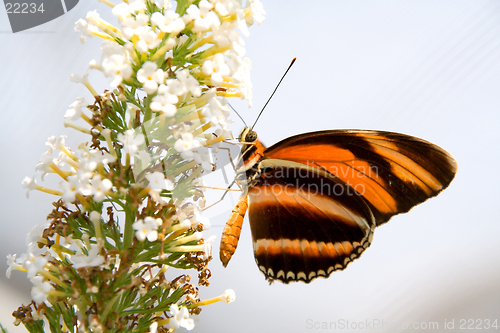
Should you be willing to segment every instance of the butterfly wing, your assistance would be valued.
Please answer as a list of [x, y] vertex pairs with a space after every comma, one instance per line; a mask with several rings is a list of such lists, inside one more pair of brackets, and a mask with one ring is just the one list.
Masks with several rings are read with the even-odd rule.
[[285, 283], [301, 280], [307, 283], [319, 276], [327, 277], [335, 270], [344, 269], [348, 263], [357, 258], [370, 244], [375, 223], [371, 210], [364, 199], [348, 185], [341, 180], [321, 170], [283, 161], [283, 165], [266, 166], [259, 175], [259, 182], [248, 192], [250, 226], [252, 234], [254, 253], [257, 264], [268, 280], [279, 280]]
[[267, 159], [277, 159], [295, 162], [324, 170], [340, 179], [361, 194], [368, 204], [374, 216], [377, 225], [387, 222], [393, 215], [409, 211], [412, 207], [436, 195], [449, 185], [457, 170], [457, 163], [450, 154], [440, 147], [419, 138], [397, 133], [378, 131], [350, 130], [331, 130], [303, 134], [287, 138], [266, 149], [264, 154]]
[[456, 161], [443, 149], [426, 141], [406, 135], [388, 132], [351, 130], [336, 130], [308, 133], [288, 138], [264, 150], [264, 159], [257, 164], [257, 177], [248, 194], [249, 216], [256, 262], [259, 268], [269, 280], [277, 279], [285, 283], [301, 280], [307, 283], [319, 276], [328, 277], [333, 271], [344, 269], [348, 263], [357, 258], [370, 244], [375, 227], [386, 222], [395, 214], [406, 212], [416, 205], [436, 195], [450, 184], [456, 172]]

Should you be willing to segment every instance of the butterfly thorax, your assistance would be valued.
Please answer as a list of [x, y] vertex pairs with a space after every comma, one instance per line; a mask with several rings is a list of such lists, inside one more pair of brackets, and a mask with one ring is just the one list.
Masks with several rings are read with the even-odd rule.
[[247, 126], [241, 133], [238, 139], [242, 145], [239, 161], [238, 163], [236, 181], [244, 188], [249, 189], [255, 185], [261, 172], [259, 165], [260, 161], [264, 158], [264, 152], [266, 148], [264, 146], [257, 138], [257, 133]]

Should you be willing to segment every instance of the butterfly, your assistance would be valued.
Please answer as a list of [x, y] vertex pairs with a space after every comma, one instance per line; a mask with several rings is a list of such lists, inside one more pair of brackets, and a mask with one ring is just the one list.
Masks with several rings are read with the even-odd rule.
[[267, 148], [258, 140], [256, 132], [247, 126], [240, 135], [239, 140], [242, 145], [240, 158], [241, 163], [237, 170], [236, 181], [243, 191], [223, 231], [220, 249], [220, 259], [226, 267], [237, 247], [243, 220], [248, 208], [255, 260], [259, 269], [270, 282], [277, 280], [286, 284], [297, 281], [308, 283], [318, 277], [327, 278], [332, 272], [345, 269], [349, 263], [358, 258], [371, 244], [375, 228], [385, 223], [394, 215], [407, 212], [413, 207], [438, 194], [450, 184], [457, 172], [457, 162], [447, 151], [427, 141], [404, 134], [381, 131], [357, 130], [329, 130], [301, 134], [287, 138]]

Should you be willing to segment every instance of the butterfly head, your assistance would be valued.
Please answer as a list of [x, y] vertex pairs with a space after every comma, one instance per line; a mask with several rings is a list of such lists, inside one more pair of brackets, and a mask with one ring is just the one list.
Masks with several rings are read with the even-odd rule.
[[251, 127], [247, 127], [243, 129], [238, 138], [239, 142], [252, 143], [256, 141], [257, 141], [257, 133], [254, 131], [253, 131]]

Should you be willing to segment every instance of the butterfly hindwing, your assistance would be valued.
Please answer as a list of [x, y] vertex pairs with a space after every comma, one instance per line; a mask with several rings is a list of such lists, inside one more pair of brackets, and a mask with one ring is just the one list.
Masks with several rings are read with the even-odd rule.
[[256, 184], [248, 193], [250, 226], [252, 235], [255, 259], [259, 268], [269, 280], [277, 279], [285, 283], [301, 280], [307, 283], [319, 276], [327, 277], [335, 270], [343, 269], [350, 262], [359, 256], [370, 244], [375, 222], [370, 209], [362, 197], [341, 180], [317, 169], [304, 167], [287, 166], [285, 161], [283, 166], [266, 167], [260, 174]]

